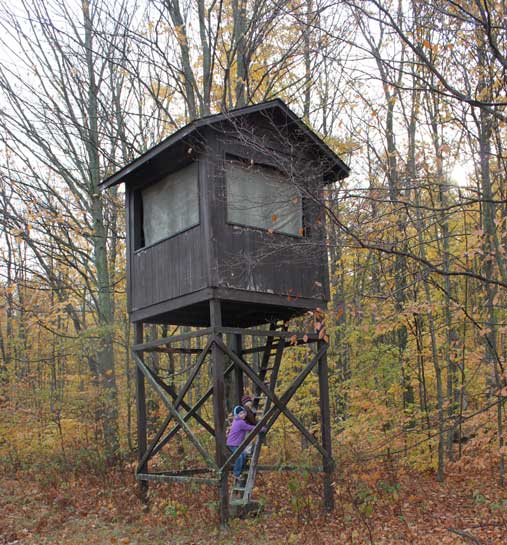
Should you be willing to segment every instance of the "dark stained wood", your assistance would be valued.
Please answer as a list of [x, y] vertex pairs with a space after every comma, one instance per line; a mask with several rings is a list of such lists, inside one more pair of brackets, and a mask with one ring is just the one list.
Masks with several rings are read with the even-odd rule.
[[315, 473], [319, 473], [323, 472], [323, 466], [306, 466], [284, 465], [257, 465], [257, 471], [266, 472], [294, 471], [302, 472]]
[[135, 251], [131, 257], [132, 306], [130, 310], [132, 311], [197, 291], [206, 287], [206, 275], [203, 242], [203, 233], [200, 225], [167, 239], [159, 242], [149, 247]]
[[329, 512], [333, 510], [334, 506], [334, 493], [332, 483], [333, 462], [332, 457], [331, 424], [330, 417], [329, 389], [328, 376], [327, 351], [328, 344], [322, 340], [318, 343], [319, 352], [326, 348], [319, 359], [318, 365], [320, 408], [321, 436], [322, 446], [326, 454], [323, 458], [324, 476], [323, 490], [324, 494], [324, 509]]
[[[192, 408], [190, 408], [183, 418], [187, 422], [191, 417], [195, 417], [196, 413], [202, 405], [206, 402], [213, 392], [213, 385], [205, 392]], [[173, 438], [176, 434], [182, 427], [178, 424], [153, 450], [152, 456], [154, 455]], [[234, 364], [230, 364], [224, 372], [224, 377], [231, 373], [234, 367]], [[227, 447], [223, 444], [224, 451]]]
[[[152, 375], [160, 386], [171, 396], [174, 401], [174, 409], [178, 410], [180, 405], [187, 411], [186, 415], [182, 415], [185, 422], [192, 416], [212, 435], [214, 435], [214, 429], [196, 412], [186, 403], [183, 399], [191, 385], [193, 380], [198, 373], [209, 351], [211, 344], [209, 340], [207, 344], [204, 348], [197, 359], [192, 372], [178, 394], [172, 385], [168, 385], [163, 381], [152, 371]], [[172, 414], [168, 414], [155, 436], [148, 446], [143, 457], [138, 465], [138, 472], [143, 467], [150, 457], [154, 456], [162, 447], [158, 442], [164, 433], [172, 418]]]
[[247, 327], [274, 322], [281, 320], [285, 321], [298, 316], [304, 315], [308, 310], [318, 308], [325, 308], [326, 302], [306, 299], [295, 299], [273, 294], [265, 294], [236, 289], [218, 288], [208, 288], [196, 292], [130, 313], [133, 322], [142, 321], [149, 323], [160, 323], [209, 327], [209, 306], [208, 301], [212, 298], [218, 298], [222, 301], [223, 315], [223, 322], [225, 326]]
[[[244, 380], [242, 371], [236, 365], [234, 368], [234, 400], [235, 404], [241, 404], [241, 399], [244, 394]], [[240, 356], [242, 355], [242, 334], [233, 334], [232, 336], [231, 349], [234, 353]]]
[[[256, 118], [259, 128], [263, 123], [268, 129], [267, 133], [273, 135], [273, 128], [282, 129], [291, 134], [299, 145], [313, 148], [317, 153], [320, 162], [329, 164], [328, 173], [329, 181], [334, 181], [348, 176], [350, 170], [330, 148], [290, 110], [282, 100], [277, 98], [273, 100], [228, 111], [223, 113], [207, 116], [193, 121], [186, 126], [180, 129], [108, 178], [98, 185], [103, 190], [119, 183], [131, 183], [147, 181], [150, 172], [167, 169], [167, 164], [172, 161], [179, 160], [187, 156], [189, 148], [198, 149], [200, 144], [203, 128], [210, 128], [218, 129], [225, 124], [236, 126], [241, 126], [242, 120]], [[270, 145], [279, 149], [284, 149], [284, 143], [272, 137]]]
[[[261, 420], [262, 423], [265, 417], [270, 414], [273, 410], [278, 411], [275, 415], [273, 419], [268, 422], [267, 427], [271, 427], [278, 415], [283, 413], [314, 447], [324, 456], [326, 456], [326, 452], [286, 405], [304, 379], [320, 358], [324, 349], [321, 348], [317, 354], [304, 369], [305, 374], [301, 373], [284, 395], [280, 398], [265, 385], [258, 376], [243, 359], [230, 351], [223, 342], [217, 339], [216, 343], [222, 350], [226, 354], [235, 362], [252, 381], [256, 387], [273, 402], [273, 407], [265, 414]], [[227, 463], [229, 466], [238, 457], [241, 451], [255, 436], [260, 429], [259, 424], [257, 424], [237, 450], [228, 458]]]
[[[203, 244], [206, 267], [207, 287], [214, 287], [218, 285], [217, 280], [217, 274], [216, 233], [216, 214], [217, 208], [215, 186], [215, 180], [220, 174], [216, 171], [220, 166], [219, 153], [215, 136], [208, 131], [204, 133], [206, 142], [205, 151], [201, 154], [199, 163], [200, 205], [202, 231], [204, 239]], [[210, 299], [215, 298], [214, 294]]]
[[[136, 477], [140, 480], [142, 495], [146, 496], [148, 480], [210, 484], [218, 487], [221, 526], [226, 526], [229, 515], [227, 477], [232, 463], [265, 424], [269, 429], [280, 415], [284, 414], [319, 452], [323, 460], [325, 509], [333, 508], [331, 441], [326, 344], [314, 333], [277, 331], [274, 325], [318, 308], [325, 308], [330, 296], [325, 225], [321, 195], [325, 185], [348, 175], [349, 169], [283, 102], [276, 100], [194, 121], [102, 183], [103, 189], [125, 181], [127, 217], [127, 297], [130, 316], [136, 327], [135, 347], [139, 463]], [[303, 229], [298, 236], [227, 223], [226, 169], [231, 161], [273, 170], [298, 187], [302, 195]], [[194, 161], [198, 163], [199, 224], [148, 247], [144, 245], [142, 189]], [[251, 380], [257, 393], [266, 395], [265, 410], [255, 428], [235, 453], [230, 454], [225, 445], [225, 377], [234, 372], [235, 399], [239, 402], [244, 389], [244, 374]], [[193, 469], [165, 472], [148, 472], [148, 461], [182, 429], [209, 466], [209, 470]], [[318, 441], [286, 406], [304, 380], [318, 364], [322, 441]], [[179, 392], [167, 384], [146, 365], [141, 356], [144, 351], [199, 354], [195, 367]], [[280, 397], [275, 394], [277, 374], [284, 347], [318, 342], [318, 351]], [[156, 390], [170, 413], [147, 447], [145, 380]], [[184, 398], [210, 350], [213, 384], [192, 407]], [[144, 343], [143, 323], [186, 325], [205, 329]], [[215, 437], [215, 454], [213, 460], [187, 423], [191, 417]], [[245, 362], [243, 355], [264, 350], [264, 357], [258, 374]], [[210, 426], [198, 412], [213, 394], [214, 427]], [[205, 335], [210, 337], [204, 351], [176, 344]], [[264, 338], [265, 347], [243, 350], [242, 343], [245, 336]], [[223, 334], [230, 334], [234, 340], [231, 347], [224, 346]], [[270, 330], [247, 329], [264, 324], [270, 324]], [[276, 353], [274, 366], [267, 367], [275, 349]], [[224, 360], [227, 356], [233, 362], [225, 369]], [[166, 432], [171, 419], [175, 421], [173, 430]], [[267, 387], [268, 368], [272, 373]], [[290, 466], [283, 466], [282, 470], [297, 469]], [[207, 471], [213, 476], [197, 476]]]
[[[136, 401], [137, 423], [138, 462], [139, 462], [138, 472], [145, 473], [149, 470], [145, 457], [147, 450], [147, 431], [146, 404], [145, 385], [144, 376], [140, 369], [136, 365]], [[148, 482], [139, 478], [139, 491], [141, 500], [145, 503], [147, 502]], [[143, 323], [137, 323], [134, 328], [135, 342], [142, 345], [143, 339]]]
[[[326, 176], [321, 164], [309, 169], [308, 183], [304, 175], [297, 183], [309, 185], [303, 192], [304, 236], [295, 236], [227, 223], [225, 181], [225, 166], [230, 157], [287, 171], [297, 171], [316, 160], [322, 161], [320, 145], [301, 129], [295, 130], [294, 122], [281, 106], [264, 111], [261, 107], [245, 110], [245, 116], [235, 115], [201, 125], [193, 144], [175, 139], [175, 151], [169, 146], [161, 146], [161, 159], [155, 154], [142, 168], [145, 175], [141, 176], [136, 170], [126, 171], [128, 210], [128, 287], [129, 309], [132, 321], [200, 326], [210, 325], [208, 300], [216, 298], [229, 302], [222, 306], [222, 320], [225, 325], [248, 326], [279, 320], [287, 320], [314, 308], [324, 308], [329, 298], [329, 288], [324, 223], [318, 201]], [[188, 164], [190, 160], [198, 162], [200, 224], [149, 247], [141, 248], [142, 208], [139, 189]], [[249, 308], [238, 313], [235, 304], [249, 302]]]
[[306, 342], [314, 342], [318, 340], [318, 333], [306, 333], [302, 331], [288, 331], [284, 330], [280, 331], [269, 329], [271, 330], [247, 329], [224, 327], [220, 328], [220, 332], [224, 333], [233, 334], [235, 333], [249, 336], [262, 337], [284, 338], [287, 339], [294, 337], [302, 340], [306, 336], [308, 340]]
[[150, 370], [136, 352], [134, 352], [133, 357], [138, 367], [151, 385], [157, 392], [172, 416], [178, 423], [185, 432], [190, 440], [202, 456], [210, 468], [217, 470], [218, 468], [205, 449], [192, 431], [187, 425], [185, 419], [174, 408], [172, 403], [164, 389], [159, 384], [153, 375]]
[[147, 474], [138, 474], [136, 478], [138, 479], [142, 479], [145, 481], [149, 480], [159, 482], [178, 482], [199, 484], [215, 486], [219, 486], [220, 482], [218, 479], [212, 479], [182, 475], [173, 475], [165, 473], [151, 473]]
[[[215, 458], [216, 464], [219, 468], [223, 468], [225, 460], [224, 445], [226, 444], [225, 425], [226, 416], [225, 395], [224, 354], [222, 350], [217, 346], [217, 342], [221, 337], [219, 333], [213, 340], [212, 349], [213, 404], [214, 412], [215, 444]], [[219, 504], [220, 522], [221, 526], [227, 526], [229, 516], [228, 493], [228, 472], [221, 470], [219, 492]], [[210, 301], [210, 308], [211, 326], [214, 328], [220, 328], [222, 324], [220, 301], [214, 299]]]
[[199, 354], [201, 353], [201, 349], [185, 348], [164, 348], [156, 347], [158, 348], [154, 348], [147, 350], [144, 351], [149, 352], [155, 352], [171, 354]]
[[158, 339], [144, 343], [135, 344], [133, 347], [133, 350], [138, 352], [147, 351], [156, 347], [163, 345], [168, 345], [186, 340], [208, 335], [214, 331], [210, 328], [206, 328], [198, 331], [195, 331], [178, 335], [175, 335]]
[[134, 221], [135, 215], [133, 211], [133, 200], [131, 197], [131, 191], [128, 185], [125, 188], [125, 198], [126, 220], [126, 287], [127, 309], [129, 312], [132, 307], [132, 286], [131, 267], [132, 247], [133, 249], [132, 240], [134, 232]]

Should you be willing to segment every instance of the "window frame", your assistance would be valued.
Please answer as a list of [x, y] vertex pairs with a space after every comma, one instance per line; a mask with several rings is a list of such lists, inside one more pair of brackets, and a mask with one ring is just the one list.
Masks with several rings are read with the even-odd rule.
[[[180, 166], [176, 169], [165, 172], [162, 176], [158, 177], [146, 184], [141, 185], [133, 189], [134, 209], [134, 224], [135, 228], [134, 245], [134, 254], [144, 251], [180, 235], [200, 225], [201, 221], [201, 204], [200, 161], [196, 159]], [[143, 204], [142, 191], [160, 182], [166, 177], [175, 174], [191, 165], [196, 163], [197, 171], [196, 179], [197, 183], [197, 222], [167, 236], [149, 244], [145, 244], [144, 225], [144, 209]]]
[[[240, 227], [251, 230], [258, 231], [265, 233], [280, 235], [299, 239], [306, 238], [307, 234], [307, 229], [305, 223], [305, 200], [302, 194], [299, 195], [301, 202], [301, 233], [294, 233], [258, 226], [251, 225], [244, 223], [233, 221], [229, 219], [229, 204], [227, 186], [227, 166], [231, 164], [235, 164], [243, 168], [254, 167], [273, 171], [278, 174], [283, 178], [286, 178], [282, 171], [275, 166], [257, 160], [249, 159], [230, 153], [226, 153], [224, 159], [224, 175], [223, 182], [224, 186], [225, 204], [225, 224], [235, 227]], [[289, 180], [287, 184], [291, 183]]]

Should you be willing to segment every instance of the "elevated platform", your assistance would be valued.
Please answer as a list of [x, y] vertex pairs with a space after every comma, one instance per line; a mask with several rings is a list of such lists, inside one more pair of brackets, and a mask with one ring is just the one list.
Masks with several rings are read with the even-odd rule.
[[220, 288], [208, 288], [199, 291], [138, 310], [134, 310], [131, 314], [131, 321], [158, 324], [168, 324], [201, 327], [210, 327], [209, 299], [217, 299], [221, 301], [222, 324], [227, 327], [233, 327], [246, 328], [279, 321], [287, 321], [317, 308], [324, 309], [328, 306], [326, 301], [299, 297], [295, 294], [284, 297], [275, 295]]

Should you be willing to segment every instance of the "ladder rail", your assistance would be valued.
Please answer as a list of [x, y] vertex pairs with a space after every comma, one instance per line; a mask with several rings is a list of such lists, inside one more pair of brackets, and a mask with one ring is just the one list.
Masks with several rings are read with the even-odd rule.
[[[264, 434], [262, 432], [256, 437], [254, 445], [246, 482], [243, 493], [242, 504], [247, 504], [250, 500], [254, 486], [257, 473], [258, 462], [264, 438]], [[276, 348], [275, 361], [270, 369], [271, 373], [269, 381], [269, 391], [274, 392], [277, 381], [283, 353], [285, 346], [285, 339], [281, 339]], [[263, 414], [270, 409], [271, 399], [265, 395], [257, 395], [257, 402], [264, 400]], [[263, 377], [265, 380], [268, 369], [269, 358], [268, 357], [264, 370]]]

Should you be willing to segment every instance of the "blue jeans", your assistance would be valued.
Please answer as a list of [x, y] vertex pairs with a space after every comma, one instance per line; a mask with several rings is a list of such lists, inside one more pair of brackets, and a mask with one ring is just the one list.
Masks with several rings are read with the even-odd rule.
[[[233, 468], [233, 473], [236, 478], [240, 478], [241, 472], [244, 466], [245, 462], [247, 456], [245, 451], [243, 451], [238, 457], [235, 462]], [[233, 453], [237, 450], [238, 446], [228, 446], [229, 450]]]

